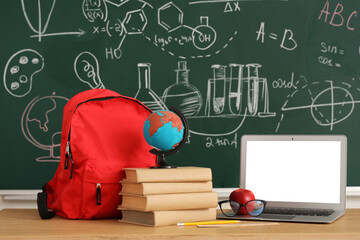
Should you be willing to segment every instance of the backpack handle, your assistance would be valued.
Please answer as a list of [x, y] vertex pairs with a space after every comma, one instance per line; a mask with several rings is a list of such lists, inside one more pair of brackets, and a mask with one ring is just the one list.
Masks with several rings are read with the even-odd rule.
[[37, 196], [37, 201], [38, 211], [41, 218], [42, 219], [49, 219], [53, 218], [56, 214], [52, 211], [49, 211], [48, 207], [47, 206], [47, 193], [45, 189], [45, 184], [42, 188], [43, 191], [38, 193]]

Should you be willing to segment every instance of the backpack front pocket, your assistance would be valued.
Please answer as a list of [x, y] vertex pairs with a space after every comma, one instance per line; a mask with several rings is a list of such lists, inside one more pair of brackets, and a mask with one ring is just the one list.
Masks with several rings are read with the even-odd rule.
[[82, 193], [83, 195], [82, 212], [84, 215], [84, 219], [97, 218], [121, 218], [121, 211], [117, 210], [117, 209], [121, 202], [121, 197], [119, 194], [121, 187], [120, 181], [121, 177], [121, 173], [108, 172], [104, 169], [94, 168], [88, 165], [87, 164], [85, 170]]

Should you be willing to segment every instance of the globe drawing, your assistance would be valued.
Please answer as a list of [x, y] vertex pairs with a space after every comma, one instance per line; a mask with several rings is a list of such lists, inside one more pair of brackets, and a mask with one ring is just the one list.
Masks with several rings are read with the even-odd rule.
[[331, 131], [334, 125], [341, 122], [349, 117], [353, 111], [355, 106], [354, 99], [350, 92], [344, 88], [335, 86], [322, 91], [315, 97], [311, 106], [311, 113], [316, 123], [321, 126], [330, 126]]
[[60, 162], [60, 149], [61, 135], [62, 121], [63, 109], [68, 101], [67, 98], [60, 96], [46, 96], [44, 97], [36, 97], [29, 103], [23, 113], [21, 124], [22, 131], [26, 139], [35, 146], [48, 152], [47, 156], [41, 156], [36, 158], [36, 161], [41, 162]]
[[167, 151], [173, 149], [178, 146], [184, 135], [184, 127], [181, 120], [179, 116], [174, 113], [170, 111], [164, 111], [156, 111], [151, 114], [145, 121], [143, 130], [144, 136], [149, 145], [159, 150], [163, 151]]
[[[334, 125], [339, 124], [351, 116], [355, 108], [356, 101], [351, 92], [352, 86], [346, 83], [339, 84], [339, 87], [331, 80], [326, 80], [323, 82], [313, 82], [308, 84], [306, 78], [305, 85], [302, 86], [298, 84], [296, 90], [292, 93], [288, 95], [288, 98], [281, 109], [283, 111], [293, 111], [305, 109], [310, 109], [311, 116], [317, 125], [324, 127], [330, 127], [330, 131], [334, 130]], [[280, 119], [276, 132], [278, 131], [281, 121]]]

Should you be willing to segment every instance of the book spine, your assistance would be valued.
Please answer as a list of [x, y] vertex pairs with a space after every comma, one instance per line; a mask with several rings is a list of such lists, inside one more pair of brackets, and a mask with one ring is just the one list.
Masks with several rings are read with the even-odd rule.
[[152, 194], [156, 194], [177, 193], [192, 193], [207, 192], [211, 192], [212, 190], [212, 181], [208, 181], [204, 182], [193, 182], [185, 183], [181, 182], [177, 183], [158, 183], [160, 184], [152, 183], [143, 183], [143, 191], [141, 194], [145, 195]]
[[122, 193], [126, 194], [147, 195], [159, 194], [178, 193], [187, 193], [208, 192], [212, 192], [212, 181], [207, 181], [205, 182], [191, 182], [185, 183], [181, 182], [161, 183], [139, 183], [121, 182], [122, 186]]
[[122, 212], [123, 218], [119, 221], [148, 226], [161, 226], [174, 225], [180, 222], [190, 222], [201, 221], [216, 220], [216, 208], [203, 209], [187, 210], [179, 210], [161, 211], [157, 211], [145, 212], [120, 208]]
[[170, 225], [174, 224], [174, 225], [180, 222], [185, 222], [206, 221], [215, 220], [216, 218], [216, 208], [210, 208], [206, 209], [185, 210], [177, 211], [158, 211], [154, 212], [154, 218], [155, 222], [154, 226], [163, 226]]
[[142, 197], [123, 195], [123, 198], [121, 207], [132, 209], [145, 211], [166, 210], [176, 210], [191, 209], [212, 208], [217, 206], [218, 202], [217, 192], [206, 192], [204, 193], [193, 193], [173, 194], [169, 194], [149, 195]]
[[207, 181], [211, 181], [212, 177], [211, 168], [176, 168], [174, 169], [125, 169], [126, 180], [139, 183], [144, 182], [186, 182]]

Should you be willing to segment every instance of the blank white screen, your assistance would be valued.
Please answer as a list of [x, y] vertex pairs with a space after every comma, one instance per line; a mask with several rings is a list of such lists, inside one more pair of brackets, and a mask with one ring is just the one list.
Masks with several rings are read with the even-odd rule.
[[261, 199], [271, 201], [325, 203], [340, 203], [340, 176], [341, 154], [341, 141], [248, 141], [246, 155], [246, 184], [245, 188], [251, 190], [257, 199]]

